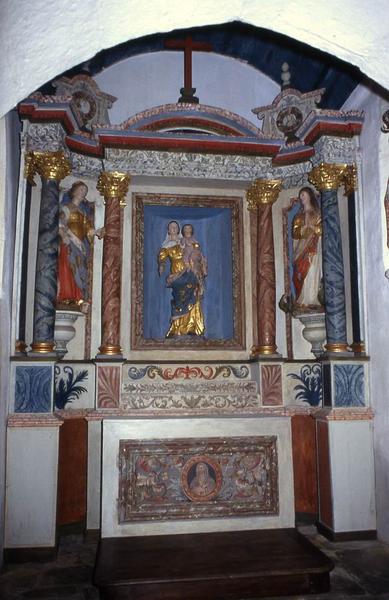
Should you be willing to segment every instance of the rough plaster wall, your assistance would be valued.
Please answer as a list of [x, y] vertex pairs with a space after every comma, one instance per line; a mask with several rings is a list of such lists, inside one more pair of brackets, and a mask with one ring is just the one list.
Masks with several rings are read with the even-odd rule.
[[[116, 124], [125, 121], [128, 117], [148, 108], [168, 103], [175, 103], [180, 95], [179, 91], [183, 83], [183, 52], [164, 51], [139, 55], [122, 61], [106, 69], [94, 78], [101, 89], [118, 98], [109, 112], [111, 123]], [[193, 84], [196, 88], [196, 94], [202, 104], [220, 107], [235, 112], [252, 122], [256, 127], [261, 127], [261, 121], [251, 112], [254, 107], [270, 104], [280, 91], [280, 86], [264, 74], [241, 61], [228, 57], [210, 53], [195, 52], [193, 56]], [[163, 81], [163, 85], [158, 84], [159, 78]]]
[[0, 235], [1, 262], [0, 275], [1, 280], [0, 293], [0, 334], [1, 338], [0, 351], [0, 566], [2, 561], [3, 553], [4, 509], [6, 441], [6, 415], [9, 387], [10, 326], [11, 312], [12, 282], [16, 204], [19, 160], [19, 122], [16, 113], [12, 112], [0, 120], [0, 146], [3, 150], [0, 154]]
[[2, 93], [0, 101], [0, 117], [30, 93], [62, 72], [94, 56], [98, 51], [144, 35], [170, 30], [238, 20], [282, 33], [325, 51], [357, 66], [367, 75], [389, 89], [389, 75], [386, 58], [389, 54], [387, 0], [376, 0], [370, 4], [356, 0], [318, 2], [314, 0], [241, 0], [229, 0], [225, 4], [207, 0], [188, 0], [185, 4], [180, 0], [150, 0], [146, 3], [139, 0], [53, 0], [49, 3], [44, 0], [19, 1], [15, 10], [15, 0], [3, 0], [0, 4], [0, 24], [6, 35], [1, 36], [0, 53], [0, 72], [2, 76]]
[[365, 123], [360, 140], [362, 157], [362, 194], [365, 213], [364, 242], [365, 251], [364, 266], [366, 281], [367, 349], [371, 358], [370, 371], [370, 386], [371, 402], [375, 412], [374, 429], [376, 480], [377, 523], [379, 538], [389, 542], [389, 412], [389, 373], [388, 369], [389, 341], [387, 326], [389, 306], [389, 282], [385, 277], [385, 269], [389, 262], [389, 255], [386, 246], [386, 227], [383, 201], [386, 187], [386, 181], [389, 176], [389, 136], [380, 132], [381, 117], [384, 107], [381, 98], [362, 86], [358, 86], [343, 108], [362, 108], [365, 112]]

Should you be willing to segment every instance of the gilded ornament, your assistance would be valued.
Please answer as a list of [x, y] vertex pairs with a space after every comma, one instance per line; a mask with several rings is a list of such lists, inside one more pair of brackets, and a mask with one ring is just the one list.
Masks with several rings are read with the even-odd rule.
[[103, 345], [99, 347], [99, 353], [103, 355], [113, 356], [118, 355], [122, 355], [122, 350], [120, 346], [118, 345]]
[[24, 172], [24, 176], [31, 185], [34, 186], [36, 185], [34, 179], [36, 171], [36, 168], [34, 154], [33, 152], [28, 152], [25, 157]]
[[273, 204], [278, 198], [282, 185], [282, 180], [278, 179], [267, 180], [263, 179], [256, 179], [246, 193], [247, 205], [248, 210], [256, 210], [261, 205]]
[[258, 346], [253, 346], [251, 349], [251, 355], [254, 356], [267, 355], [271, 355], [275, 354], [277, 350], [277, 346], [275, 345], [256, 345]]
[[326, 351], [332, 353], [344, 353], [349, 351], [349, 348], [347, 343], [339, 342], [335, 343], [327, 343], [325, 347]]
[[351, 344], [351, 348], [353, 352], [358, 354], [362, 354], [366, 352], [366, 349], [364, 341], [359, 341], [361, 342], [354, 342]]
[[48, 180], [54, 180], [58, 182], [71, 173], [71, 168], [69, 160], [66, 157], [63, 151], [47, 152], [43, 152], [33, 151], [33, 160], [36, 170], [43, 179]]
[[25, 342], [21, 340], [17, 340], [15, 343], [15, 352], [16, 354], [25, 353], [27, 346]]
[[345, 195], [348, 196], [355, 191], [358, 187], [357, 172], [357, 167], [353, 164], [349, 164], [351, 165], [347, 165], [346, 170], [343, 177], [343, 182], [345, 191]]
[[109, 172], [111, 171], [101, 171], [98, 182], [96, 187], [100, 193], [105, 199], [112, 198], [118, 198], [122, 207], [126, 206], [124, 198], [127, 193], [130, 181], [130, 176], [125, 173], [117, 171]]
[[320, 192], [324, 191], [337, 190], [343, 182], [344, 175], [349, 165], [345, 164], [337, 164], [321, 163], [321, 164], [313, 168], [311, 172], [308, 174], [308, 178], [311, 184], [313, 184]]
[[54, 352], [54, 346], [55, 346], [54, 342], [36, 342], [31, 344], [31, 351], [34, 353], [45, 354]]

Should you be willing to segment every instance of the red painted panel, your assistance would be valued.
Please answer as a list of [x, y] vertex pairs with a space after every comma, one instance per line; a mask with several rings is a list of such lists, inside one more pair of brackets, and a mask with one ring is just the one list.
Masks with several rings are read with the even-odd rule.
[[63, 525], [82, 522], [86, 519], [87, 493], [87, 423], [84, 418], [76, 419], [66, 419], [60, 428], [59, 445], [58, 501], [57, 510], [57, 525]]
[[331, 479], [330, 454], [329, 449], [329, 440], [328, 423], [325, 421], [317, 421], [318, 464], [319, 494], [319, 514], [320, 522], [333, 529], [333, 509], [332, 502]]
[[316, 435], [315, 420], [310, 415], [297, 415], [292, 417], [292, 445], [294, 477], [295, 509], [297, 513], [304, 513], [316, 515], [318, 511], [317, 482], [316, 451]]

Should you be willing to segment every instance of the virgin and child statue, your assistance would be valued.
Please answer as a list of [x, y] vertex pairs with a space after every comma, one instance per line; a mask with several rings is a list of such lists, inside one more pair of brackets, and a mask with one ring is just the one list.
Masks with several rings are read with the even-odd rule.
[[195, 238], [193, 225], [185, 224], [180, 232], [180, 225], [175, 221], [171, 221], [168, 225], [166, 237], [158, 253], [158, 269], [160, 277], [164, 271], [166, 262], [170, 261], [170, 272], [167, 277], [166, 284], [172, 291], [170, 325], [166, 334], [167, 338], [190, 335], [197, 336], [204, 336], [205, 328], [201, 300], [204, 294], [204, 280], [207, 275], [207, 261], [201, 251], [200, 244]]

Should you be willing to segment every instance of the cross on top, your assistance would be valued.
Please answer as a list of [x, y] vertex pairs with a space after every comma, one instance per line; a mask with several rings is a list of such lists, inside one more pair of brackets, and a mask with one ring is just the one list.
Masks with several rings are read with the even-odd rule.
[[178, 101], [182, 103], [198, 103], [199, 99], [193, 95], [197, 89], [192, 87], [192, 52], [196, 50], [207, 51], [212, 51], [212, 45], [205, 42], [193, 42], [191, 35], [182, 40], [165, 40], [165, 46], [167, 49], [184, 50], [184, 87], [180, 89], [181, 96]]

